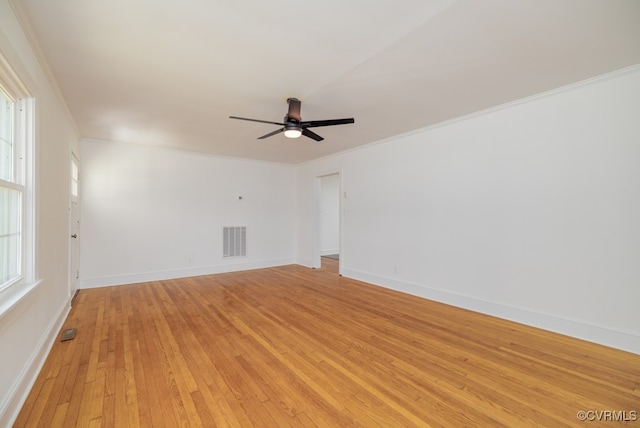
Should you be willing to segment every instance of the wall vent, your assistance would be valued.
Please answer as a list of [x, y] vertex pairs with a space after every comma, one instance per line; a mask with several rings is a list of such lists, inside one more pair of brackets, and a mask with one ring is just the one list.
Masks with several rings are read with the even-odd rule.
[[225, 226], [223, 229], [223, 258], [232, 257], [241, 257], [246, 256], [246, 226]]

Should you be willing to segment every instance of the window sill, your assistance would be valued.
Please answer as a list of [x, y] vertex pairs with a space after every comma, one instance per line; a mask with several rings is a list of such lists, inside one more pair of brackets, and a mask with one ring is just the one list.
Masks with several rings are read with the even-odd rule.
[[[39, 279], [32, 282], [19, 282], [8, 287], [0, 292], [0, 321], [15, 308], [42, 283], [42, 279]], [[2, 330], [1, 326], [0, 330]]]

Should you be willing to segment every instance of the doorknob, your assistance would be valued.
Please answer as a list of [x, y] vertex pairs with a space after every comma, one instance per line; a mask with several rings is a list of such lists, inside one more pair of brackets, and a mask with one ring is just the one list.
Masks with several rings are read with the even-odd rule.
[[77, 234], [74, 234], [70, 236], [75, 239], [76, 237], [77, 239]]

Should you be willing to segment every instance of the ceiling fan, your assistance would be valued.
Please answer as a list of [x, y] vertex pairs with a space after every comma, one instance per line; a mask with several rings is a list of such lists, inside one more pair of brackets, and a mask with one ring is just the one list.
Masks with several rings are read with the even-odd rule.
[[355, 122], [353, 118], [337, 119], [310, 121], [302, 121], [300, 113], [301, 107], [301, 101], [295, 98], [288, 98], [287, 101], [289, 105], [287, 114], [284, 116], [283, 123], [254, 119], [232, 116], [229, 118], [278, 125], [283, 127], [260, 137], [257, 139], [264, 139], [283, 132], [286, 137], [291, 138], [297, 138], [303, 135], [317, 141], [323, 141], [322, 137], [307, 128], [347, 124], [351, 124]]

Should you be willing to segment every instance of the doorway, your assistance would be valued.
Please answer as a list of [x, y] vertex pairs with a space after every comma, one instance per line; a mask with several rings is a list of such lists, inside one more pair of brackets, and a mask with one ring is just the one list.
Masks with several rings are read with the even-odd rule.
[[341, 248], [341, 178], [340, 172], [332, 172], [316, 177], [316, 196], [315, 200], [316, 206], [315, 237], [316, 236], [314, 248], [314, 267], [323, 268], [328, 267], [337, 272], [341, 272], [342, 259]]

